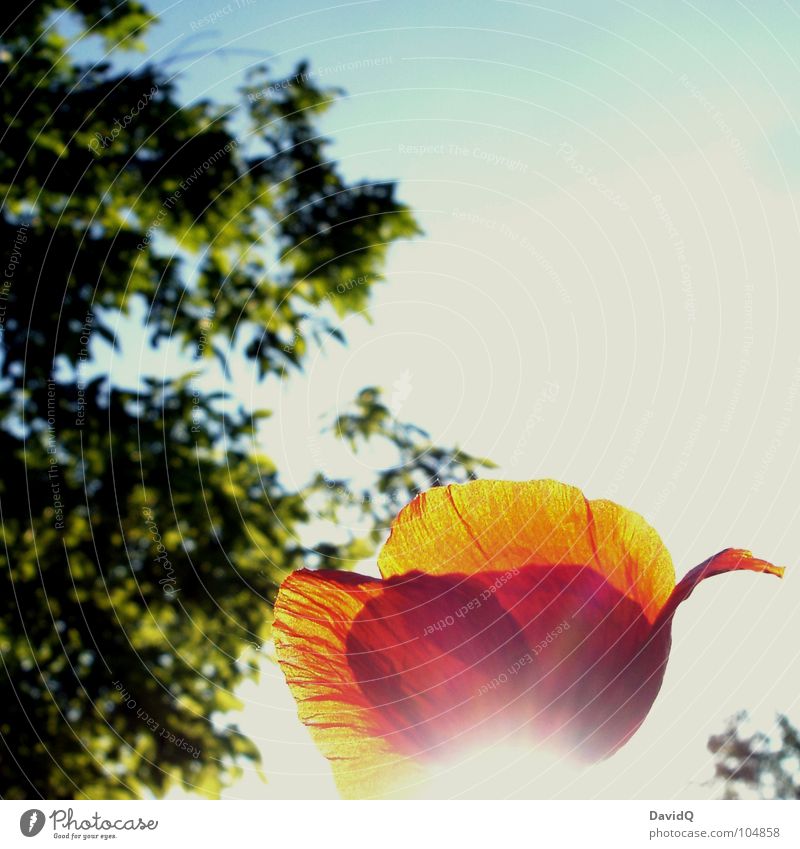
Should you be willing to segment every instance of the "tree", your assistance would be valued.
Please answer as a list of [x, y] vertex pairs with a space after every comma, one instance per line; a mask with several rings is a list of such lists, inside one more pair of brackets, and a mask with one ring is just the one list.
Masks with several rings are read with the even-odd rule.
[[[320, 474], [299, 490], [288, 487], [261, 445], [259, 427], [268, 410], [249, 410], [211, 390], [207, 375], [240, 359], [272, 385], [301, 373], [310, 349], [342, 337], [337, 318], [367, 307], [391, 243], [419, 232], [391, 182], [346, 183], [315, 127], [338, 93], [318, 87], [304, 64], [289, 78], [276, 80], [261, 66], [242, 84], [240, 105], [181, 104], [165, 69], [149, 65], [123, 73], [111, 63], [75, 59], [74, 43], [95, 35], [113, 50], [135, 49], [155, 19], [133, 0], [47, 0], [2, 13], [0, 105], [4, 127], [0, 165], [4, 278], [0, 282], [0, 443], [1, 599], [0, 642], [0, 791], [6, 798], [126, 798], [165, 793], [175, 782], [212, 796], [236, 776], [242, 759], [259, 759], [254, 745], [224, 719], [241, 680], [257, 676], [257, 648], [268, 636], [270, 604], [282, 577], [300, 566], [346, 567], [375, 550], [395, 507], [432, 482], [473, 478], [484, 461], [433, 445], [422, 430], [397, 422], [376, 388], [365, 389], [331, 431], [356, 446], [379, 439], [394, 447], [395, 463], [362, 489]], [[181, 368], [167, 378], [144, 374], [130, 386], [101, 373], [96, 354], [102, 345], [124, 346], [114, 330], [121, 315], [133, 322], [138, 310], [146, 315], [141, 330], [159, 352], [176, 343], [182, 351]], [[357, 514], [362, 522], [346, 541], [303, 544], [314, 518]], [[63, 34], [67, 21], [80, 31], [71, 41]]]
[[709, 739], [708, 748], [715, 756], [715, 777], [723, 782], [724, 799], [735, 799], [753, 795], [763, 798], [788, 799], [800, 799], [800, 733], [786, 715], [778, 715], [776, 722], [779, 740], [775, 741], [762, 731], [748, 735], [744, 733], [742, 727], [747, 720], [747, 714], [743, 711], [732, 718], [724, 732]]

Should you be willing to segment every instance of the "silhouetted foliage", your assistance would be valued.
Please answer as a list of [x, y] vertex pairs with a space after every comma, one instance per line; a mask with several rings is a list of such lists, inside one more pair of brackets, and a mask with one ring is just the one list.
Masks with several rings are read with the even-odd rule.
[[[208, 370], [246, 361], [262, 380], [278, 383], [301, 371], [310, 349], [326, 338], [342, 339], [337, 318], [367, 307], [391, 243], [418, 230], [391, 182], [348, 184], [328, 155], [316, 121], [333, 103], [335, 92], [318, 88], [302, 66], [288, 79], [274, 81], [265, 67], [252, 71], [235, 109], [206, 102], [180, 103], [165, 70], [149, 65], [125, 74], [108, 62], [80, 62], [70, 49], [80, 37], [99, 36], [110, 50], [136, 47], [153, 20], [139, 3], [49, 0], [24, 7], [4, 4], [0, 49], [2, 130], [0, 239], [5, 274], [0, 283], [0, 394], [2, 620], [0, 624], [0, 792], [4, 797], [121, 798], [164, 793], [174, 782], [213, 796], [236, 775], [240, 758], [259, 759], [255, 746], [223, 717], [238, 704], [232, 692], [245, 677], [256, 677], [257, 648], [269, 635], [270, 605], [282, 576], [301, 566], [346, 567], [375, 551], [394, 508], [430, 482], [472, 478], [482, 463], [462, 452], [434, 447], [421, 430], [395, 422], [375, 389], [365, 390], [332, 429], [356, 445], [379, 439], [393, 446], [396, 462], [361, 492], [321, 474], [302, 488], [288, 486], [262, 446], [258, 426], [269, 411], [241, 409], [209, 388]], [[103, 375], [97, 351], [115, 344], [118, 358], [134, 355], [117, 336], [118, 318], [133, 322], [140, 315], [152, 347], [179, 346], [185, 364], [167, 377], [137, 373], [131, 384]], [[367, 525], [344, 541], [303, 544], [303, 529], [318, 517], [334, 519], [345, 511], [358, 513]], [[60, 26], [67, 9], [80, 34], [68, 40]]]
[[715, 756], [715, 777], [724, 783], [724, 799], [736, 799], [751, 796], [774, 799], [800, 799], [800, 735], [797, 729], [785, 715], [779, 715], [776, 720], [778, 737], [775, 741], [767, 734], [758, 731], [747, 736], [741, 727], [747, 720], [747, 714], [743, 711], [732, 718], [724, 732], [709, 739], [708, 748]]

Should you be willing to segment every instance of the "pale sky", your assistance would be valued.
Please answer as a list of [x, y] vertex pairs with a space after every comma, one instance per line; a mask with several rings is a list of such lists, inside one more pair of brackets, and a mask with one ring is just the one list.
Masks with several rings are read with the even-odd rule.
[[[234, 374], [237, 393], [253, 404], [277, 410], [262, 436], [289, 484], [306, 482], [321, 456], [308, 450], [322, 415], [347, 404], [364, 385], [409, 382], [401, 417], [424, 426], [440, 444], [455, 443], [498, 462], [495, 478], [553, 477], [578, 486], [591, 498], [609, 497], [641, 513], [657, 528], [672, 554], [679, 575], [723, 547], [744, 547], [778, 564], [797, 567], [800, 499], [800, 311], [798, 215], [800, 161], [796, 115], [800, 113], [800, 5], [781, 2], [431, 2], [375, 0], [344, 4], [232, 0], [203, 2], [153, 3], [166, 22], [150, 41], [156, 54], [227, 47], [225, 54], [185, 60], [184, 96], [228, 99], [249, 64], [270, 57], [278, 74], [307, 57], [323, 79], [349, 91], [323, 122], [348, 177], [398, 179], [400, 196], [414, 209], [426, 235], [392, 249], [387, 284], [375, 295], [370, 323], [357, 316], [344, 321], [348, 347], [327, 346], [311, 363], [306, 375], [278, 393], [243, 368]], [[784, 582], [747, 573], [714, 578], [700, 588], [676, 615], [672, 655], [663, 688], [643, 728], [614, 758], [581, 776], [570, 776], [505, 750], [470, 776], [443, 778], [442, 795], [602, 798], [703, 798], [716, 791], [703, 785], [712, 768], [705, 740], [743, 707], [768, 731], [777, 709], [798, 717], [800, 579], [791, 570]], [[260, 746], [269, 784], [250, 773], [224, 793], [229, 798], [334, 797], [329, 769], [294, 714], [294, 705], [277, 668], [265, 662], [261, 684], [241, 687], [244, 713], [231, 716]], [[324, 472], [357, 476], [366, 459], [324, 443]], [[198, 21], [217, 12], [214, 28]]]

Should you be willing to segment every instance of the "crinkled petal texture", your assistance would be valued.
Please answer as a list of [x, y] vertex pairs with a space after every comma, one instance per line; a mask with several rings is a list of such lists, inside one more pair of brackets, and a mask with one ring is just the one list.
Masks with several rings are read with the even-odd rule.
[[473, 747], [505, 741], [517, 746], [545, 747], [590, 763], [611, 755], [634, 733], [646, 716], [660, 687], [669, 653], [672, 615], [702, 578], [739, 568], [780, 574], [782, 570], [743, 551], [728, 549], [692, 570], [676, 588], [671, 558], [655, 531], [639, 516], [609, 501], [588, 501], [578, 489], [553, 481], [512, 482], [480, 481], [434, 489], [418, 497], [400, 513], [379, 559], [382, 581], [347, 573], [300, 571], [283, 582], [275, 607], [275, 641], [278, 658], [299, 709], [319, 748], [331, 761], [341, 794], [351, 797], [411, 795], [430, 769]]

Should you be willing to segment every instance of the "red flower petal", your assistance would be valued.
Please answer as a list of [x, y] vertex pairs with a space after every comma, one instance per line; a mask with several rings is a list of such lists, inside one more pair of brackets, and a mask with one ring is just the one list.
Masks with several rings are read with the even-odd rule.
[[516, 745], [545, 746], [590, 761], [610, 756], [635, 732], [647, 714], [659, 690], [669, 654], [671, 625], [675, 610], [702, 578], [743, 568], [780, 575], [784, 571], [741, 550], [727, 549], [694, 569], [675, 587], [671, 560], [655, 531], [640, 516], [607, 501], [587, 501], [578, 490], [550, 480], [521, 484], [488, 481], [430, 491], [401, 512], [379, 562], [385, 581], [335, 572], [298, 572], [284, 581], [275, 606], [275, 649], [300, 712], [321, 751], [331, 760], [339, 789], [346, 796], [381, 796], [404, 784], [411, 794], [425, 767], [469, 747], [508, 737]]
[[784, 568], [773, 565], [767, 561], [756, 558], [747, 550], [729, 548], [719, 552], [688, 572], [675, 588], [661, 611], [655, 624], [655, 628], [662, 628], [670, 622], [679, 604], [688, 598], [699, 583], [709, 577], [733, 571], [750, 571], [771, 574], [781, 578], [785, 572]]
[[634, 733], [646, 716], [661, 685], [668, 654], [668, 636], [650, 641], [652, 627], [638, 604], [622, 594], [592, 568], [564, 565], [545, 571], [538, 567], [523, 568], [517, 577], [496, 590], [497, 601], [512, 613], [525, 639], [534, 662], [520, 674], [524, 682], [524, 713], [530, 738], [577, 759], [595, 761], [609, 756]]

